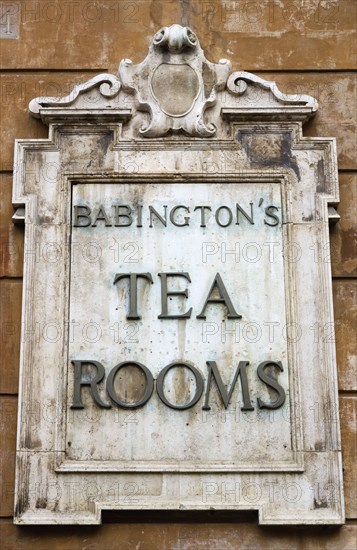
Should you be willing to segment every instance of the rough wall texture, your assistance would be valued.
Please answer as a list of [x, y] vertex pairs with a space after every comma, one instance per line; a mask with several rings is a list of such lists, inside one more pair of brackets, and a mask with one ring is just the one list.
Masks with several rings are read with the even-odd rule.
[[[353, 549], [357, 547], [356, 464], [356, 340], [354, 336], [356, 328], [357, 262], [353, 239], [356, 228], [357, 170], [354, 142], [356, 135], [356, 44], [354, 32], [357, 7], [356, 0], [103, 0], [99, 1], [24, 0], [20, 1], [0, 1], [1, 97], [0, 193], [1, 197], [0, 300], [1, 361], [0, 384], [0, 437], [1, 447], [0, 480], [0, 525], [2, 549], [52, 548], [57, 549], [182, 549], [197, 548], [224, 549], [286, 548], [313, 549]], [[199, 37], [208, 59], [218, 61], [222, 56], [231, 59], [234, 70], [247, 70], [276, 81], [283, 92], [313, 94], [320, 103], [319, 113], [304, 130], [308, 136], [336, 136], [339, 158], [341, 203], [339, 209], [342, 220], [331, 232], [331, 253], [334, 282], [336, 338], [345, 483], [346, 525], [339, 529], [262, 528], [250, 521], [199, 522], [187, 516], [181, 522], [176, 516], [169, 521], [146, 516], [145, 523], [135, 524], [132, 517], [125, 523], [104, 525], [97, 528], [51, 527], [19, 528], [12, 525], [13, 496], [21, 306], [21, 284], [23, 257], [23, 230], [12, 225], [11, 197], [14, 139], [46, 137], [48, 128], [27, 113], [28, 101], [37, 96], [66, 95], [74, 85], [102, 72], [115, 73], [120, 60], [125, 57], [138, 63], [145, 57], [150, 37], [161, 27], [175, 22], [189, 25]]]

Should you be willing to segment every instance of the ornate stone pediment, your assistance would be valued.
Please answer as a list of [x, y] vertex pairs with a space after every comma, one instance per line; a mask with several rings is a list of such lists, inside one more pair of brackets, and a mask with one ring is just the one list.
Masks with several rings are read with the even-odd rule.
[[109, 119], [127, 121], [126, 128], [129, 134], [149, 138], [159, 138], [167, 135], [180, 133], [188, 136], [204, 138], [213, 137], [224, 138], [224, 118], [243, 120], [249, 118], [257, 118], [264, 120], [284, 118], [304, 121], [317, 111], [316, 99], [306, 95], [293, 96], [281, 94], [274, 82], [266, 81], [248, 72], [231, 72], [231, 63], [225, 58], [214, 64], [207, 60], [196, 36], [191, 29], [176, 24], [161, 29], [154, 37], [147, 56], [142, 63], [135, 65], [128, 59], [121, 60], [118, 75], [102, 74], [77, 87], [65, 98], [39, 97], [30, 102], [31, 113], [47, 122], [64, 115], [75, 118], [105, 116]]

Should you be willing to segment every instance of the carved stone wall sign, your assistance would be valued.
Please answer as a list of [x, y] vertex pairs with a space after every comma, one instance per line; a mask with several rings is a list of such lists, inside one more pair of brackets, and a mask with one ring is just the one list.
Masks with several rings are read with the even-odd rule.
[[337, 222], [338, 186], [334, 138], [303, 138], [301, 125], [318, 110], [315, 100], [308, 96], [284, 96], [275, 85], [247, 72], [232, 72], [229, 61], [207, 62], [194, 31], [174, 24], [155, 34], [146, 59], [136, 66], [126, 59], [119, 64], [119, 76], [102, 74], [78, 86], [65, 98], [37, 98], [30, 102], [30, 112], [50, 126], [48, 140], [17, 140], [13, 200], [16, 210], [13, 222], [26, 224], [25, 261], [17, 460], [16, 523], [101, 523], [102, 511], [129, 509], [214, 509], [257, 510], [261, 524], [341, 524], [344, 520], [330, 265], [325, 253], [329, 244], [328, 221]]

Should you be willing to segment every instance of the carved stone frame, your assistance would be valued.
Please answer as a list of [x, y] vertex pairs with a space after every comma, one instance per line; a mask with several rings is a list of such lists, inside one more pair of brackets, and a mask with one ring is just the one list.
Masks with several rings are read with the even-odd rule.
[[[218, 465], [212, 468], [190, 464], [167, 469], [164, 464], [146, 468], [144, 464], [118, 464], [66, 463], [66, 418], [68, 407], [66, 394], [69, 287], [71, 215], [71, 186], [73, 182], [146, 182], [153, 179], [164, 182], [280, 182], [284, 199], [284, 231], [286, 242], [298, 242], [304, 255], [298, 266], [284, 264], [289, 287], [287, 312], [290, 318], [307, 326], [334, 326], [330, 261], [323, 261], [325, 248], [329, 245], [328, 221], [339, 219], [334, 208], [339, 201], [335, 142], [334, 138], [307, 138], [302, 136], [302, 122], [316, 110], [314, 99], [304, 96], [298, 101], [272, 92], [275, 86], [247, 73], [234, 73], [227, 82], [227, 90], [221, 82], [215, 89], [210, 106], [210, 118], [216, 122], [212, 137], [201, 137], [189, 119], [182, 134], [162, 132], [159, 127], [151, 126], [152, 139], [138, 130], [148, 119], [141, 106], [128, 109], [129, 92], [111, 75], [102, 75], [77, 89], [70, 99], [41, 98], [31, 102], [31, 110], [49, 124], [49, 138], [42, 140], [16, 140], [13, 202], [17, 209], [13, 221], [26, 223], [16, 480], [16, 505], [15, 522], [19, 524], [99, 524], [102, 510], [139, 509], [213, 509], [258, 510], [260, 524], [341, 524], [344, 520], [335, 348], [329, 338], [309, 336], [290, 346], [290, 382], [294, 397], [291, 410], [294, 427], [293, 449], [296, 459], [294, 464], [275, 464], [260, 468], [253, 464], [237, 468], [233, 465]], [[57, 341], [50, 342], [43, 337], [40, 326], [43, 319], [64, 327]], [[263, 94], [255, 101], [242, 102], [241, 97], [257, 85]], [[178, 49], [180, 29], [164, 32]], [[81, 96], [94, 93], [93, 108], [84, 109]], [[262, 490], [254, 500], [243, 492], [254, 485]], [[269, 143], [268, 153], [261, 155], [260, 139]], [[93, 485], [103, 488], [101, 495], [89, 492]], [[299, 499], [288, 491], [293, 487], [300, 487]], [[316, 417], [316, 403], [324, 414]], [[200, 49], [198, 66], [205, 62]], [[274, 488], [282, 489], [279, 498]], [[137, 86], [144, 86], [138, 77]]]

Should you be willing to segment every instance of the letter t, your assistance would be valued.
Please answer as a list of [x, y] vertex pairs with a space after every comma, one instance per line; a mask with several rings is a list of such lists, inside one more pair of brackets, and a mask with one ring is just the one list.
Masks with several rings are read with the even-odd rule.
[[142, 278], [147, 280], [153, 283], [153, 280], [151, 274], [147, 272], [148, 273], [132, 273], [116, 274], [114, 280], [114, 285], [121, 279], [129, 278], [129, 313], [126, 317], [127, 320], [137, 320], [141, 319], [141, 315], [140, 317], [137, 310], [137, 279]]

